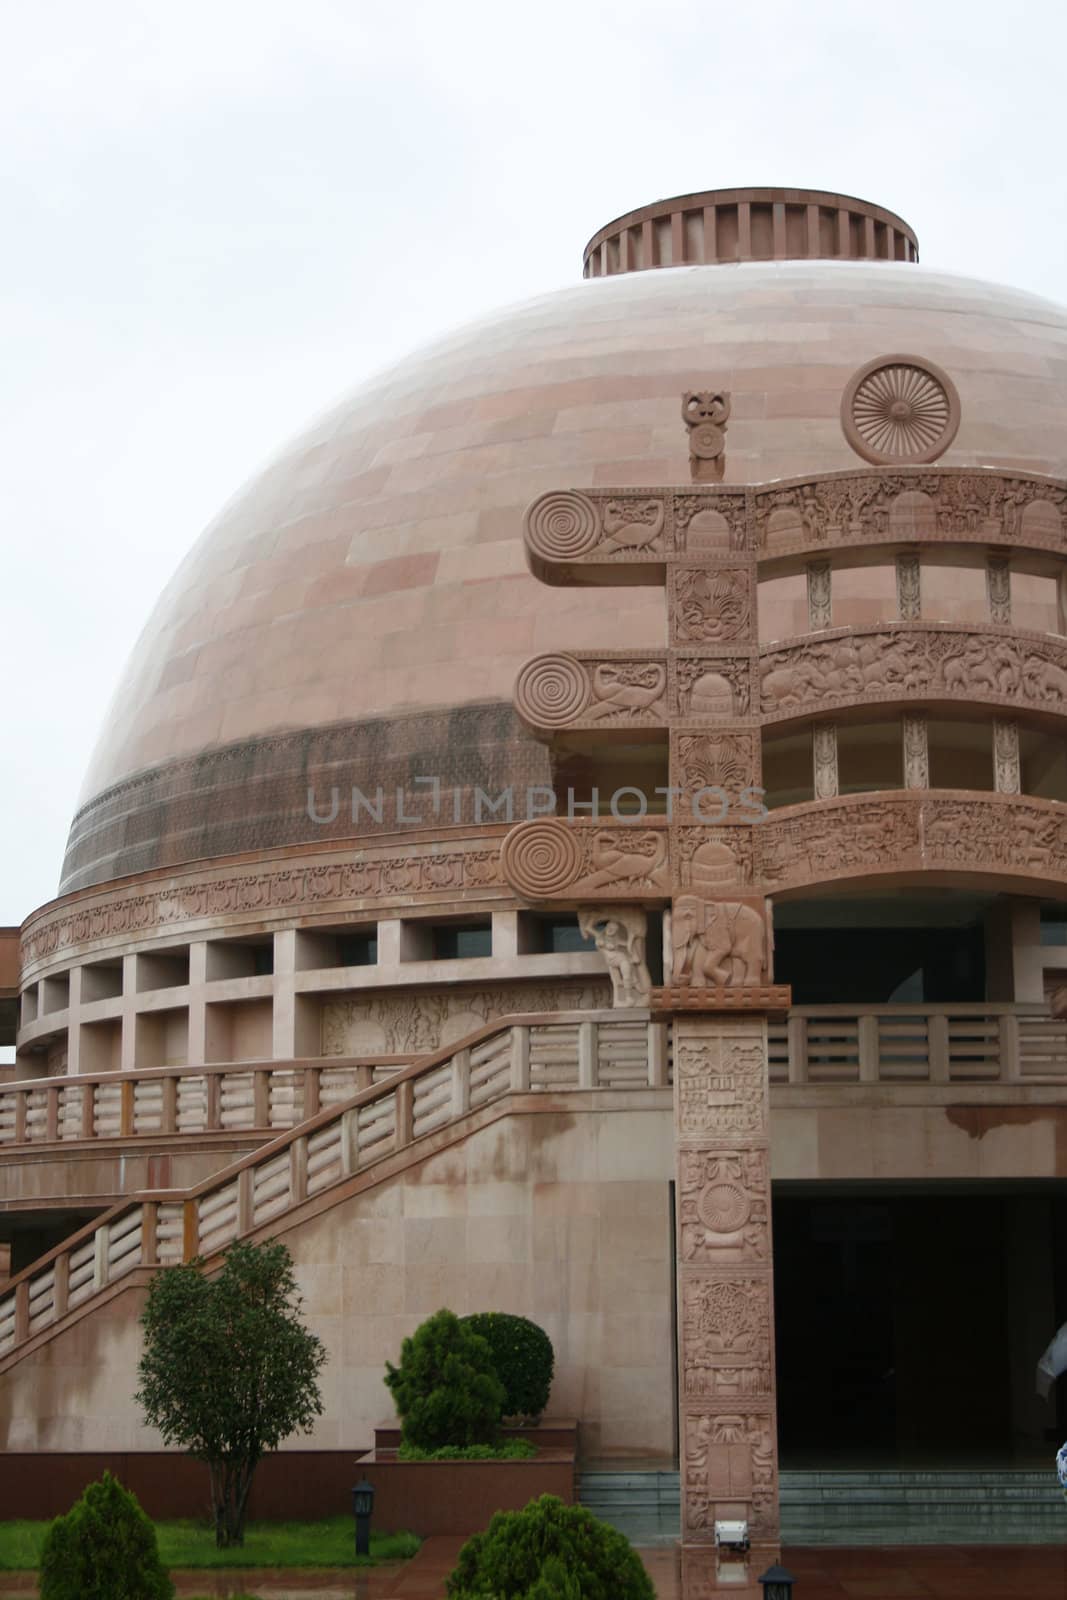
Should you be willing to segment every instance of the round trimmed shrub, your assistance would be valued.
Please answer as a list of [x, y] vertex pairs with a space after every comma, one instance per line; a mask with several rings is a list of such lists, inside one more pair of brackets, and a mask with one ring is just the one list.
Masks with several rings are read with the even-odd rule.
[[545, 1495], [518, 1511], [496, 1513], [485, 1532], [473, 1536], [461, 1549], [457, 1565], [447, 1582], [448, 1600], [655, 1600], [655, 1591], [641, 1561], [625, 1537], [580, 1506], [566, 1505], [555, 1496]]
[[39, 1582], [41, 1600], [172, 1600], [175, 1588], [159, 1558], [155, 1528], [135, 1497], [106, 1471], [101, 1481], [89, 1485], [69, 1513], [53, 1522], [46, 1536], [41, 1557]]
[[412, 1335], [403, 1340], [398, 1368], [387, 1362], [386, 1382], [402, 1421], [402, 1442], [429, 1452], [447, 1446], [466, 1446], [496, 1442], [506, 1392], [496, 1373], [488, 1344], [448, 1309], [442, 1309], [421, 1324]]
[[525, 1317], [499, 1312], [469, 1314], [463, 1322], [488, 1343], [495, 1369], [505, 1389], [503, 1416], [539, 1420], [547, 1405], [554, 1369], [554, 1352], [550, 1339], [542, 1328]]

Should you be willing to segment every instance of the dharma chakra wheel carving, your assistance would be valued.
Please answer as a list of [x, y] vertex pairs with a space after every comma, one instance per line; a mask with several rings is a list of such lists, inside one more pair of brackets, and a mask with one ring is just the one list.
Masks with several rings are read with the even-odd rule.
[[600, 529], [596, 507], [586, 496], [573, 491], [561, 491], [544, 494], [530, 507], [526, 515], [527, 540], [534, 553], [548, 561], [567, 561], [577, 559], [589, 553], [598, 544]]
[[930, 463], [940, 457], [953, 441], [960, 422], [960, 405], [957, 391], [948, 376], [931, 362], [911, 356], [895, 355], [877, 358], [860, 369], [851, 379], [843, 396], [841, 415], [843, 430], [851, 447], [864, 459], [875, 464], [907, 463], [916, 464]]
[[589, 699], [589, 681], [585, 669], [573, 656], [563, 653], [538, 656], [522, 667], [516, 684], [515, 699], [521, 714], [536, 727], [558, 728], [567, 726], [583, 713]]

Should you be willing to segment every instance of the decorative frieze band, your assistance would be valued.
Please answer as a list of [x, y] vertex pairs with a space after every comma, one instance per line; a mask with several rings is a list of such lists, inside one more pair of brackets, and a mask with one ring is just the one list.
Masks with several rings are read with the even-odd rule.
[[926, 467], [875, 468], [744, 489], [711, 485], [675, 489], [651, 488], [553, 491], [534, 502], [525, 516], [525, 537], [529, 560], [537, 575], [551, 583], [598, 582], [649, 584], [660, 581], [666, 564], [748, 551], [765, 560], [857, 544], [977, 543], [1064, 550], [1067, 483], [1042, 476]]
[[1067, 714], [1067, 641], [1061, 643], [1044, 634], [987, 632], [951, 624], [939, 626], [899, 623], [876, 628], [836, 630], [830, 638], [802, 639], [781, 648], [762, 651], [759, 662], [760, 689], [758, 710], [761, 720], [772, 721], [834, 706], [900, 701], [911, 697], [1028, 706], [1040, 711]]

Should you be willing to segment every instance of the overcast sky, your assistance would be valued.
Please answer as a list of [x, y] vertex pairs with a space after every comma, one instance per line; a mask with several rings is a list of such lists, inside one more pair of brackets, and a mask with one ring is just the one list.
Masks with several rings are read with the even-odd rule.
[[924, 264], [998, 279], [1065, 301], [1063, 77], [1067, 38], [1063, 4], [903, 1], [877, 10], [850, 0], [698, 6], [691, 0], [537, 0], [532, 6], [473, 0], [368, 5], [364, 0], [186, 0], [170, 5], [102, 0], [1, 0], [0, 143], [4, 361], [0, 362], [4, 737], [0, 745], [3, 822], [0, 923], [16, 923], [54, 894], [70, 816], [103, 707], [154, 598], [204, 523], [268, 453], [347, 388], [432, 335], [496, 306], [578, 280], [586, 238], [618, 213], [662, 197], [717, 185], [792, 184], [840, 190], [888, 205], [916, 227]]

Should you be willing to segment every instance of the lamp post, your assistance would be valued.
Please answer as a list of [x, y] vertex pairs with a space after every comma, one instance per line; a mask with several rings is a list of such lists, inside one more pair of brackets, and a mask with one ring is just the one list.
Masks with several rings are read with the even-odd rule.
[[357, 1556], [370, 1554], [370, 1524], [373, 1507], [375, 1491], [373, 1485], [364, 1478], [352, 1488], [353, 1511], [355, 1520], [355, 1552]]
[[773, 1565], [757, 1579], [763, 1589], [763, 1600], [791, 1600], [794, 1581], [793, 1575], [779, 1565]]

